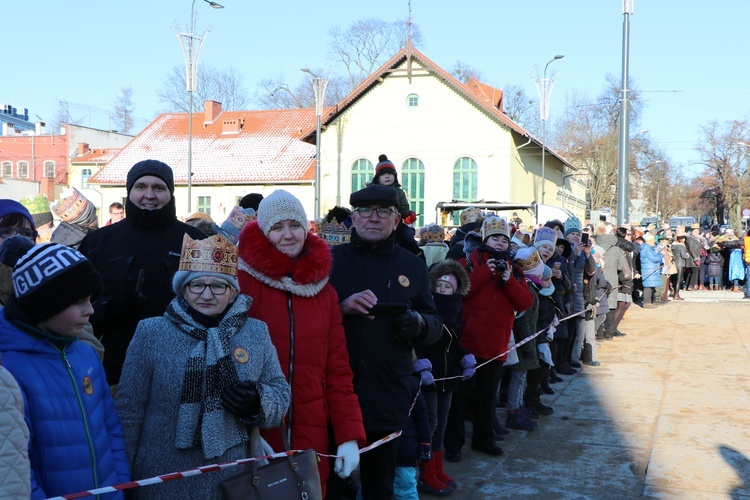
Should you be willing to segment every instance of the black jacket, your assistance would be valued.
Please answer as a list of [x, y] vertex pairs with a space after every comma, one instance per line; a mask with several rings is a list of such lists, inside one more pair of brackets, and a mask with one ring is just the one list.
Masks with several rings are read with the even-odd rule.
[[[174, 199], [162, 209], [151, 211], [141, 210], [128, 200], [126, 204], [127, 217], [119, 223], [101, 228], [85, 236], [78, 250], [89, 259], [102, 277], [105, 291], [93, 302], [94, 312], [90, 320], [95, 333], [105, 347], [104, 367], [110, 384], [118, 384], [127, 349], [140, 320], [163, 315], [174, 294], [172, 290], [172, 279], [178, 268], [183, 237], [185, 232], [194, 239], [202, 239], [206, 236], [195, 228], [177, 220], [175, 216]], [[135, 296], [138, 276], [143, 269], [143, 283], [137, 312], [121, 318], [112, 318], [110, 305], [122, 300], [125, 295]]]
[[[391, 317], [377, 316], [373, 319], [358, 315], [344, 315], [343, 322], [354, 380], [354, 389], [358, 396], [366, 432], [391, 432], [404, 429], [412, 398], [409, 380], [414, 370], [412, 348], [396, 337]], [[374, 246], [363, 242], [353, 229], [350, 243], [332, 247], [333, 265], [330, 280], [341, 301], [356, 293], [369, 289], [376, 295], [380, 303], [400, 303], [421, 314], [427, 327], [427, 336], [418, 344], [423, 346], [433, 344], [442, 333], [442, 322], [435, 308], [430, 290], [426, 265], [421, 259], [394, 244], [395, 235]]]

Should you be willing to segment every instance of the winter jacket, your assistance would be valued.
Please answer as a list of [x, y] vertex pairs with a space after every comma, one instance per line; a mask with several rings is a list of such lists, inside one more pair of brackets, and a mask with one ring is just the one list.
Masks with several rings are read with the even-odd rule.
[[676, 242], [672, 244], [672, 252], [675, 265], [679, 271], [680, 268], [685, 268], [690, 257], [684, 244]]
[[686, 238], [686, 242], [685, 242], [688, 253], [691, 258], [686, 261], [686, 267], [693, 268], [698, 267], [700, 262], [702, 245], [700, 240], [694, 234], [689, 234]]
[[[538, 318], [538, 300], [536, 286], [531, 282], [527, 280], [525, 284], [532, 293], [533, 297], [532, 306], [516, 315], [513, 326], [513, 333], [516, 345], [528, 337], [532, 335], [537, 331], [536, 327]], [[525, 371], [532, 370], [539, 367], [539, 359], [536, 345], [538, 337], [528, 341], [516, 349], [519, 358], [519, 362], [511, 366], [511, 369]]]
[[[130, 477], [120, 423], [101, 362], [90, 345], [74, 340], [55, 340], [34, 327], [17, 322], [11, 323], [4, 314], [0, 314], [0, 348], [3, 364], [18, 382], [26, 407], [25, 420], [30, 433], [29, 454], [31, 473], [31, 499], [37, 499], [68, 494], [129, 481]], [[100, 498], [124, 498], [121, 492]]]
[[[534, 296], [525, 283], [525, 278], [518, 279], [513, 273], [505, 283], [500, 282], [501, 276], [493, 274], [487, 264], [488, 254], [477, 249], [466, 259], [459, 261], [465, 267], [469, 269], [471, 288], [464, 301], [462, 317], [464, 328], [462, 332], [462, 345], [478, 358], [491, 359], [507, 351], [509, 341], [516, 313], [524, 311], [533, 306]], [[507, 355], [498, 359], [505, 361]]]
[[742, 257], [742, 253], [740, 248], [734, 248], [731, 252], [729, 262], [728, 276], [730, 281], [739, 280], [745, 279], [745, 268]]
[[584, 251], [582, 251], [577, 255], [573, 252], [568, 260], [568, 271], [571, 278], [572, 286], [571, 306], [570, 311], [572, 313], [576, 313], [582, 311], [584, 307], [583, 294], [582, 294], [584, 274], [584, 268], [586, 263], [586, 259]]
[[633, 278], [636, 272], [634, 265], [632, 254], [635, 246], [632, 242], [624, 238], [618, 238], [616, 245], [622, 250], [625, 260], [625, 264], [622, 269], [618, 273], [618, 279], [616, 283], [618, 283], [620, 287], [617, 293], [613, 293], [616, 295], [620, 293], [627, 294], [631, 294], [633, 290]]
[[[397, 337], [390, 317], [380, 316], [370, 319], [358, 314], [349, 314], [342, 318], [354, 380], [354, 390], [358, 396], [366, 432], [391, 432], [404, 429], [412, 399], [408, 381], [413, 375], [412, 347]], [[350, 243], [335, 246], [332, 250], [333, 264], [330, 283], [337, 291], [339, 303], [354, 294], [370, 289], [380, 302], [404, 304], [421, 315], [426, 326], [426, 336], [417, 341], [417, 346], [432, 345], [442, 333], [442, 322], [435, 308], [430, 291], [426, 265], [418, 257], [395, 245], [395, 234], [374, 245], [362, 241], [354, 228]]]
[[[178, 268], [183, 238], [186, 233], [193, 239], [202, 239], [206, 236], [195, 228], [175, 219], [174, 199], [162, 209], [150, 211], [140, 209], [128, 199], [126, 203], [127, 217], [122, 222], [101, 228], [89, 234], [82, 242], [79, 251], [89, 259], [101, 276], [104, 283], [104, 292], [93, 302], [94, 314], [90, 320], [95, 332], [105, 347], [104, 365], [109, 383], [114, 385], [118, 382], [128, 346], [133, 336], [139, 321], [146, 318], [161, 316], [174, 295], [172, 288], [172, 279]], [[108, 306], [121, 300], [125, 295], [135, 296], [139, 273], [143, 269], [143, 282], [141, 292], [145, 299], [139, 300], [137, 314], [130, 313], [125, 317], [113, 317]]]
[[[238, 278], [241, 291], [254, 299], [247, 315], [266, 322], [284, 374], [292, 389], [291, 407], [287, 417], [287, 427], [291, 432], [290, 446], [294, 449], [312, 449], [325, 453], [329, 445], [328, 430], [332, 427], [336, 445], [353, 440], [364, 446], [366, 438], [357, 397], [353, 390], [352, 376], [337, 294], [328, 281], [331, 264], [331, 255], [328, 245], [315, 235], [308, 234], [300, 256], [294, 261], [274, 247], [254, 221], [245, 226], [239, 237], [239, 266]], [[281, 435], [278, 430], [262, 433], [275, 450], [282, 449]], [[321, 460], [318, 464], [324, 485], [329, 473], [328, 460]]]
[[0, 364], [0, 498], [30, 498], [30, 466], [28, 453], [29, 435], [29, 430], [24, 419], [24, 404], [22, 395], [18, 384], [8, 370]]
[[[567, 258], [563, 255], [559, 255], [556, 253], [545, 263], [553, 270], [556, 263], [560, 263], [559, 269], [562, 275], [561, 279], [553, 277], [552, 282], [555, 287], [555, 291], [551, 297], [555, 304], [556, 309], [555, 313], [558, 317], [561, 320], [569, 315], [569, 307], [572, 297], [573, 284], [570, 278]], [[568, 325], [567, 321], [561, 321], [556, 328], [554, 335], [554, 339], [566, 339], [568, 336]]]
[[657, 252], [655, 246], [643, 242], [640, 247], [640, 255], [642, 282], [643, 287], [659, 287], [661, 284], [660, 269], [663, 260], [663, 256]]
[[[602, 234], [596, 236], [596, 241], [598, 245], [604, 249], [604, 267], [603, 271], [606, 279], [610, 284], [618, 285], [618, 274], [626, 263], [625, 257], [625, 253], [617, 244], [617, 236], [610, 234]], [[617, 293], [610, 293], [608, 299], [608, 303], [609, 309], [615, 309], [617, 306]]]
[[[233, 363], [239, 380], [255, 381], [260, 395], [262, 420], [250, 430], [250, 441], [227, 449], [221, 456], [205, 459], [200, 437], [196, 437], [195, 447], [178, 450], [176, 442], [177, 425], [184, 379], [189, 359], [201, 341], [184, 332], [183, 328], [206, 329], [198, 323], [178, 304], [179, 298], [175, 298], [163, 317], [141, 320], [129, 347], [116, 397], [116, 406], [122, 421], [128, 459], [134, 477], [140, 479], [210, 464], [263, 455], [258, 427], [278, 426], [289, 404], [289, 388], [282, 373], [265, 324], [245, 315], [252, 299], [239, 294], [222, 319], [222, 323], [231, 322], [240, 324], [230, 339], [229, 352], [243, 351], [248, 354], [249, 362], [233, 355]], [[241, 472], [236, 467], [134, 490], [135, 498], [164, 499], [193, 498], [221, 500], [220, 482]], [[237, 417], [222, 409], [228, 422], [235, 423]]]
[[718, 277], [722, 276], [723, 270], [723, 257], [718, 249], [715, 251], [711, 251], [706, 258], [707, 270], [706, 275], [710, 277]]

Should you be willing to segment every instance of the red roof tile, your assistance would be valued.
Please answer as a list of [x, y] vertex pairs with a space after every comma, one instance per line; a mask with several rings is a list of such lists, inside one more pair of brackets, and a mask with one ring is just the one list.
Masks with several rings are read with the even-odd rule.
[[[315, 147], [300, 140], [302, 132], [315, 124], [315, 109], [285, 109], [279, 110], [244, 111], [224, 111], [211, 124], [204, 124], [204, 112], [192, 113], [192, 184], [223, 184], [281, 182], [305, 182], [314, 180]], [[159, 116], [101, 169], [88, 182], [109, 185], [125, 185], [128, 170], [137, 162], [146, 159], [157, 159], [173, 167], [175, 184], [187, 184], [188, 127], [187, 114], [168, 113]], [[239, 132], [222, 133], [223, 122], [237, 120], [241, 124]]]
[[71, 163], [79, 164], [82, 163], [93, 163], [98, 164], [105, 163], [111, 160], [116, 154], [120, 152], [122, 148], [106, 148], [104, 149], [94, 149], [90, 150], [85, 154], [71, 159]]

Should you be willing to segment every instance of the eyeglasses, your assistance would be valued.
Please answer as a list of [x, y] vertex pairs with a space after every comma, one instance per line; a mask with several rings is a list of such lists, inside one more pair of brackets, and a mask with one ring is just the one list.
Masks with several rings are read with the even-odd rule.
[[221, 283], [215, 282], [210, 284], [201, 282], [190, 282], [188, 285], [188, 289], [192, 294], [201, 295], [208, 287], [213, 295], [221, 295], [225, 294], [227, 290], [229, 285], [225, 283]]
[[34, 230], [26, 228], [19, 230], [13, 227], [2, 227], [0, 230], [0, 237], [4, 239], [10, 238], [14, 236], [19, 235], [34, 240], [36, 239], [36, 233]]
[[377, 214], [378, 218], [384, 219], [388, 218], [391, 214], [395, 212], [394, 208], [386, 207], [377, 208], [369, 207], [359, 207], [354, 209], [358, 214], [365, 218], [370, 218], [375, 211]]

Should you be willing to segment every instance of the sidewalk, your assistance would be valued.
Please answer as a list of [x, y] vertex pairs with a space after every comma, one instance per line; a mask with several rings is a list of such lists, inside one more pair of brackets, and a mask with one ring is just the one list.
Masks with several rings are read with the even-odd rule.
[[[643, 309], [634, 305], [620, 327], [628, 336], [604, 342], [598, 349], [599, 367], [589, 367], [555, 385], [556, 394], [542, 399], [556, 408], [554, 415], [540, 418], [536, 432], [511, 431], [499, 444], [506, 453], [500, 459], [477, 453], [465, 446], [461, 463], [446, 463], [446, 469], [460, 484], [450, 499], [473, 499], [516, 497], [548, 499], [615, 498], [750, 498], [750, 312], [750, 300], [742, 301], [743, 293], [698, 291], [685, 293], [685, 300], [652, 309]], [[498, 417], [504, 422], [506, 411], [498, 408]], [[470, 442], [471, 424], [467, 423], [467, 442]]]

